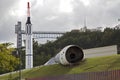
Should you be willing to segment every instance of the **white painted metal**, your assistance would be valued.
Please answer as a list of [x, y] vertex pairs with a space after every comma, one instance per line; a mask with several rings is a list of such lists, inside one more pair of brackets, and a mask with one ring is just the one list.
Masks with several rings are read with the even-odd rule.
[[31, 68], [33, 68], [33, 47], [32, 34], [32, 27], [31, 26], [33, 25], [29, 24], [26, 24], [26, 69]]

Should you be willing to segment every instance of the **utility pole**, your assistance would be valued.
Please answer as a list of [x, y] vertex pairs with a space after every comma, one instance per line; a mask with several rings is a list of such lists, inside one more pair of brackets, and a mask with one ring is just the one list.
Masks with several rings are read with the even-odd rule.
[[[10, 74], [9, 80], [12, 80], [12, 71], [11, 69]], [[13, 54], [8, 55], [10, 56], [10, 66], [11, 64], [11, 55]]]
[[83, 27], [85, 33], [87, 30], [87, 24], [86, 15], [84, 18], [84, 29]]
[[18, 57], [19, 55], [19, 80], [23, 79], [22, 78], [21, 69], [21, 53], [20, 52], [21, 48], [17, 48], [17, 52], [16, 50]]

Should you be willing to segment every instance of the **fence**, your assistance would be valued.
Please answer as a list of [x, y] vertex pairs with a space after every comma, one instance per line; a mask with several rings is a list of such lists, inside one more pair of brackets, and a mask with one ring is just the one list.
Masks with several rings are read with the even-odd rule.
[[74, 74], [59, 76], [49, 77], [40, 78], [26, 79], [27, 80], [120, 80], [120, 70], [112, 70], [114, 71], [110, 71], [96, 72], [90, 72], [86, 73]]

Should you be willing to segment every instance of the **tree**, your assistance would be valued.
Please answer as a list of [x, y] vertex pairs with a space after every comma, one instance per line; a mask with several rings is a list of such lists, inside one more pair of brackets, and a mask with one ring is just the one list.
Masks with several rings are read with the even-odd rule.
[[12, 55], [12, 51], [15, 49], [10, 47], [11, 43], [2, 43], [4, 44], [0, 44], [0, 74], [11, 71], [15, 70], [19, 64], [19, 59], [15, 57]]

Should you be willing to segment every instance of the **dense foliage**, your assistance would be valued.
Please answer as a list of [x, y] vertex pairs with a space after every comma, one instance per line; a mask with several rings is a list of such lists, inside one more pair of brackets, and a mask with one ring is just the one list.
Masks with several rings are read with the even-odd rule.
[[49, 41], [45, 44], [44, 45], [38, 44], [35, 40], [34, 43], [34, 66], [40, 65], [44, 63], [48, 60], [49, 60], [49, 58], [55, 55], [64, 47], [68, 45], [78, 45], [84, 49], [98, 47], [106, 46], [110, 45], [119, 44], [120, 42], [120, 38], [119, 33], [120, 35], [120, 30], [119, 28], [115, 29], [117, 28], [105, 28], [104, 31], [91, 31], [89, 30], [85, 32], [74, 31], [68, 32], [61, 37], [57, 39], [57, 40], [53, 42], [54, 41]]
[[19, 59], [12, 55], [12, 51], [15, 49], [11, 48], [10, 47], [11, 44], [9, 43], [2, 43], [4, 44], [0, 44], [0, 74], [11, 71], [15, 70], [17, 68], [19, 63]]

